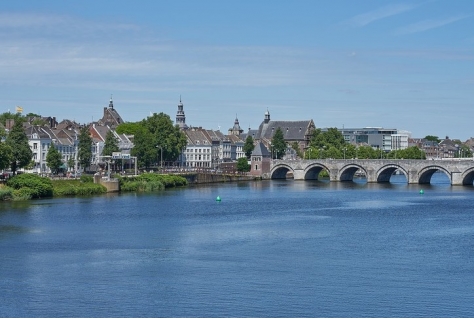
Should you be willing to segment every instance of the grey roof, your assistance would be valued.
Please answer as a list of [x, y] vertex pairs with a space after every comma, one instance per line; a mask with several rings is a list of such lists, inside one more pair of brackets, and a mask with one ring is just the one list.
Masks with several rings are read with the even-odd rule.
[[314, 129], [314, 124], [312, 120], [306, 120], [302, 121], [269, 121], [268, 123], [262, 122], [259, 128], [258, 132], [255, 137], [257, 139], [271, 139], [278, 128], [282, 129], [283, 135], [285, 140], [305, 140], [307, 135], [311, 134], [312, 129]]
[[196, 145], [205, 146], [211, 146], [211, 142], [203, 131], [203, 130], [198, 129], [198, 130], [193, 129], [189, 129], [183, 132], [187, 135], [188, 145], [192, 144], [193, 145], [198, 146]]
[[253, 150], [251, 155], [253, 156], [257, 156], [270, 157], [270, 153], [263, 143], [262, 142], [258, 142], [255, 146], [254, 150]]

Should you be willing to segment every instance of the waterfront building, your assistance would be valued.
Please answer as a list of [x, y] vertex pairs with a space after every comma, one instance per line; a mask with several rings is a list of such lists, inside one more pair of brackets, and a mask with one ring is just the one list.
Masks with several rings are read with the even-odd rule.
[[262, 141], [258, 141], [251, 155], [251, 169], [249, 174], [255, 176], [261, 176], [266, 173], [270, 173], [271, 161], [271, 156], [269, 151]]
[[283, 133], [284, 140], [290, 145], [296, 142], [300, 150], [302, 151], [308, 147], [312, 134], [315, 128], [313, 120], [291, 121], [277, 121], [271, 120], [268, 108], [265, 113], [263, 122], [260, 125], [254, 137], [255, 143], [262, 142], [268, 149], [275, 132], [279, 127]]

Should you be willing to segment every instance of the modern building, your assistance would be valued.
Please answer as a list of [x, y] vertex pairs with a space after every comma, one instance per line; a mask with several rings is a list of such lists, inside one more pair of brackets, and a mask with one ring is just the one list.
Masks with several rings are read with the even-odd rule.
[[[396, 129], [385, 129], [381, 127], [366, 127], [364, 128], [346, 128], [338, 129], [342, 134], [346, 142], [355, 145], [368, 145], [375, 149], [380, 149], [386, 152], [394, 150], [406, 149], [408, 146], [408, 139], [410, 136], [410, 132], [404, 131], [399, 131]], [[328, 131], [327, 127], [326, 129], [322, 129], [322, 131]]]

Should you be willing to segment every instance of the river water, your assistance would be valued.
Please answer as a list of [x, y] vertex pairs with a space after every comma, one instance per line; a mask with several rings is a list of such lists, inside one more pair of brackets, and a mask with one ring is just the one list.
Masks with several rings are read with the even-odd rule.
[[424, 194], [420, 194], [420, 185], [409, 185], [393, 176], [391, 185], [367, 184], [362, 180], [348, 183], [333, 183], [317, 181], [271, 181], [219, 184], [170, 190], [157, 194], [120, 194], [83, 198], [48, 199], [21, 203], [0, 203], [0, 317], [474, 317], [474, 187], [451, 187], [447, 180], [434, 174], [431, 185], [423, 185]]

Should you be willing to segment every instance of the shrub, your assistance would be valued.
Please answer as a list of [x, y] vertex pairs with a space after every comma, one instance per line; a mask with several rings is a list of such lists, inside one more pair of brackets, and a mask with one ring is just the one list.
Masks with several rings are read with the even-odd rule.
[[83, 183], [93, 183], [93, 177], [88, 175], [83, 175], [80, 177], [80, 181]]
[[74, 180], [58, 180], [53, 182], [53, 192], [54, 196], [67, 196], [84, 195], [88, 195], [101, 194], [106, 193], [107, 189], [103, 186], [99, 184], [89, 183], [83, 183], [82, 181]]
[[0, 188], [0, 201], [11, 200], [13, 197], [13, 190], [10, 188]]
[[152, 173], [146, 173], [138, 176], [130, 177], [116, 177], [119, 179], [121, 191], [150, 192], [159, 191], [169, 187], [183, 186], [187, 184], [187, 181], [184, 177], [172, 175], [160, 175]]
[[25, 197], [29, 194], [31, 199], [32, 198], [51, 197], [53, 194], [53, 188], [52, 183], [50, 179], [33, 174], [20, 174], [22, 175], [17, 175], [11, 178], [7, 181], [7, 185], [15, 190], [13, 193], [15, 197], [20, 196], [21, 198]]

